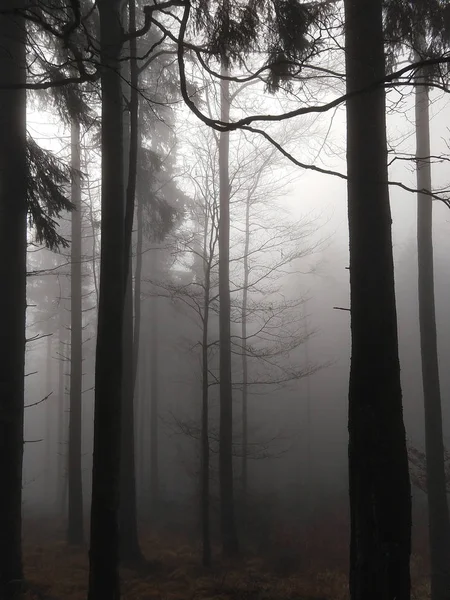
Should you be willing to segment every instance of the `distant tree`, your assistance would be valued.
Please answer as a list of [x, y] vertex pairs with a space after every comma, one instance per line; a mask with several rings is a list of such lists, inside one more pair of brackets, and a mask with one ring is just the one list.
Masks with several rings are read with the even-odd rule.
[[[431, 600], [445, 600], [450, 598], [450, 522], [446, 490], [446, 474], [444, 456], [441, 397], [435, 308], [432, 215], [433, 200], [430, 195], [432, 190], [429, 102], [429, 83], [445, 79], [447, 68], [440, 66], [436, 71], [431, 68], [419, 69], [416, 75], [415, 102], [416, 138], [417, 213], [418, 285], [420, 337], [425, 418], [426, 460], [429, 518], [429, 530], [431, 565]], [[417, 62], [435, 57], [448, 49], [449, 16], [447, 3], [438, 0], [424, 1], [420, 0], [412, 6], [401, 2], [386, 1], [385, 28], [393, 63], [403, 51], [409, 52]]]
[[71, 321], [70, 330], [71, 334], [70, 343], [70, 396], [69, 429], [68, 493], [68, 543], [76, 545], [82, 544], [84, 538], [83, 531], [83, 502], [81, 457], [82, 449], [82, 340], [82, 243], [81, 168], [80, 124], [74, 119], [71, 125], [71, 153], [72, 179], [71, 194], [74, 207], [71, 216], [71, 300], [70, 311]]

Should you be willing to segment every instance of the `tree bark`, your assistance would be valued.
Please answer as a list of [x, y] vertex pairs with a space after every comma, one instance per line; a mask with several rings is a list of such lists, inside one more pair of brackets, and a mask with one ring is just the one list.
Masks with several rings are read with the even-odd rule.
[[[442, 416], [435, 309], [432, 225], [432, 198], [425, 193], [418, 193], [417, 226], [419, 313], [423, 390], [424, 394], [427, 486], [429, 534], [431, 566], [431, 600], [450, 600], [450, 523], [447, 500], [442, 421]], [[428, 87], [421, 85], [416, 86], [416, 137], [417, 189], [432, 192], [430, 152], [429, 104]]]
[[[9, 600], [18, 596], [23, 577], [21, 535], [24, 393], [25, 329], [26, 307], [26, 203], [27, 181], [26, 146], [26, 93], [24, 89], [8, 90], [0, 90], [0, 279], [4, 290], [0, 297], [0, 313], [4, 318], [0, 351], [0, 478], [2, 489], [0, 496], [0, 597]], [[20, 11], [26, 7], [26, 0], [8, 0], [1, 5], [5, 9], [16, 9], [17, 13], [13, 15], [0, 15], [0, 76], [2, 83], [24, 84], [26, 80], [26, 25]]]
[[[219, 176], [220, 180], [219, 191], [220, 218], [219, 225], [219, 299], [220, 303], [219, 320], [220, 354], [220, 400], [219, 465], [221, 520], [221, 530], [223, 553], [227, 556], [233, 556], [239, 552], [235, 520], [233, 485], [233, 463], [232, 454], [233, 432], [232, 384], [231, 361], [230, 316], [229, 250], [230, 238], [230, 211], [229, 207], [230, 195], [229, 168], [229, 132], [221, 132], [219, 140]], [[230, 106], [229, 81], [224, 79], [221, 83], [221, 119], [224, 123], [229, 121]], [[221, 71], [223, 76], [227, 76], [228, 70], [225, 61], [222, 61]]]
[[[350, 593], [352, 600], [410, 600], [411, 503], [407, 453], [403, 419], [398, 344], [387, 164], [385, 90], [381, 87], [369, 93], [356, 95], [347, 101], [348, 206], [350, 246], [351, 326], [352, 351], [349, 398], [349, 473], [351, 522]], [[345, 0], [347, 93], [351, 93], [384, 78], [385, 62], [382, 17], [382, 0]]]
[[80, 169], [80, 124], [73, 120], [71, 128], [71, 163], [74, 170], [72, 181], [71, 199], [75, 207], [71, 214], [71, 335], [70, 358], [70, 398], [69, 421], [69, 458], [68, 481], [68, 526], [67, 535], [68, 543], [74, 545], [81, 545], [84, 539], [83, 524], [82, 462], [81, 458], [82, 452], [82, 279], [81, 267], [82, 253], [81, 192]]
[[123, 109], [120, 66], [121, 49], [123, 32], [121, 24], [120, 0], [98, 0], [100, 22], [101, 52], [102, 128], [101, 262], [96, 356], [94, 442], [91, 518], [90, 569], [88, 600], [116, 600], [120, 598], [120, 587], [118, 566], [119, 548], [118, 514], [119, 500], [121, 441], [121, 403], [123, 348], [124, 284], [125, 276], [124, 253], [124, 208], [125, 204], [123, 162]]

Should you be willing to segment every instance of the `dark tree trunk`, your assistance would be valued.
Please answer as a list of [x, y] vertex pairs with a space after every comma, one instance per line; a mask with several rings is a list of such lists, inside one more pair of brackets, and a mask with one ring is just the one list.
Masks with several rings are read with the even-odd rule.
[[[425, 411], [425, 426], [429, 532], [431, 563], [431, 600], [450, 600], [450, 524], [447, 500], [442, 423], [442, 415], [435, 311], [432, 224], [432, 198], [424, 193], [418, 193], [417, 227], [419, 314], [423, 387]], [[430, 151], [429, 106], [428, 87], [418, 85], [416, 89], [416, 130], [417, 190], [432, 190], [431, 174]]]
[[[137, 526], [136, 480], [134, 418], [134, 398], [135, 380], [133, 350], [133, 293], [131, 263], [132, 229], [136, 190], [136, 178], [138, 143], [138, 83], [136, 58], [136, 41], [134, 37], [130, 42], [130, 102], [129, 140], [128, 156], [124, 158], [128, 163], [127, 167], [128, 175], [126, 199], [125, 228], [125, 249], [124, 260], [126, 264], [124, 276], [125, 294], [123, 333], [124, 338], [123, 347], [122, 433], [121, 477], [120, 522], [121, 559], [128, 563], [142, 562], [143, 558], [139, 544]], [[134, 31], [136, 26], [135, 19], [135, 0], [129, 0], [129, 31]]]
[[[2, 326], [2, 342], [0, 346], [0, 478], [2, 490], [0, 494], [0, 598], [8, 600], [16, 597], [23, 578], [21, 536], [23, 431], [26, 289], [26, 193], [27, 175], [26, 152], [26, 93], [24, 89], [0, 90], [0, 274], [3, 290], [0, 296], [0, 313], [4, 319]], [[0, 15], [0, 77], [3, 84], [24, 84], [26, 79], [26, 38], [25, 21], [19, 11], [27, 4], [21, 0], [7, 0], [2, 3], [2, 9], [18, 9], [14, 16]]]
[[140, 563], [143, 559], [139, 544], [137, 526], [136, 487], [136, 476], [134, 439], [134, 424], [133, 341], [133, 299], [131, 271], [127, 283], [124, 317], [123, 368], [122, 436], [120, 517], [121, 559], [127, 563]]
[[[410, 600], [410, 569], [411, 499], [401, 393], [390, 213], [388, 182], [385, 104], [385, 90], [381, 87], [369, 93], [358, 94], [347, 101], [348, 208], [350, 241], [351, 325], [352, 349], [349, 398], [349, 476], [351, 523], [350, 592], [352, 600]], [[352, 93], [384, 78], [385, 70], [382, 17], [382, 0], [345, 0], [347, 92]]]
[[123, 342], [124, 289], [125, 266], [124, 261], [124, 217], [123, 136], [123, 110], [120, 65], [122, 34], [120, 11], [121, 0], [99, 0], [98, 7], [100, 16], [102, 109], [102, 197], [100, 282], [96, 356], [94, 442], [91, 520], [89, 600], [116, 600], [121, 597], [118, 566], [119, 546], [118, 515], [120, 475], [121, 407]]
[[[150, 299], [150, 337], [149, 341], [150, 367], [150, 468], [150, 503], [151, 517], [153, 524], [158, 521], [159, 506], [160, 502], [159, 491], [159, 442], [158, 438], [159, 400], [158, 333], [158, 298], [156, 295]], [[151, 253], [152, 265], [152, 277], [157, 278], [158, 268], [158, 249], [153, 249]], [[157, 289], [155, 285], [154, 290], [155, 295]]]
[[73, 170], [71, 198], [75, 208], [71, 214], [71, 334], [70, 357], [70, 399], [69, 422], [69, 454], [68, 485], [68, 525], [67, 538], [69, 544], [81, 545], [84, 539], [83, 524], [82, 464], [81, 460], [82, 450], [82, 285], [81, 276], [82, 245], [81, 196], [80, 166], [80, 124], [73, 120], [71, 128], [71, 162]]
[[[220, 415], [219, 468], [220, 487], [221, 529], [223, 552], [226, 556], [232, 556], [238, 554], [238, 543], [235, 520], [233, 486], [233, 460], [232, 455], [233, 433], [232, 386], [231, 357], [230, 316], [229, 250], [230, 238], [230, 212], [229, 208], [230, 196], [229, 167], [229, 132], [221, 132], [219, 142], [219, 169], [220, 187], [219, 194], [220, 210], [219, 233], [219, 295], [220, 303], [219, 322], [220, 344]], [[221, 120], [226, 123], [229, 119], [230, 107], [229, 80], [221, 80]], [[226, 75], [228, 71], [224, 63], [222, 66], [222, 74]]]

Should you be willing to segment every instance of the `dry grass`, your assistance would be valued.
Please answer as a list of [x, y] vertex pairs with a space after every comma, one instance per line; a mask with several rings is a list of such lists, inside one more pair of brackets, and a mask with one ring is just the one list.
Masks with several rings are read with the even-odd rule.
[[[201, 568], [198, 551], [183, 539], [147, 536], [142, 541], [143, 550], [153, 566], [145, 572], [122, 571], [123, 600], [323, 600], [348, 600], [347, 569], [326, 567], [326, 556], [317, 566], [306, 560], [292, 561], [288, 571], [281, 575], [275, 556], [283, 556], [283, 549], [274, 550], [263, 558], [254, 556], [242, 558], [237, 562], [224, 562], [217, 558], [214, 567], [207, 571]], [[86, 600], [88, 573], [87, 549], [70, 549], [62, 540], [61, 532], [45, 536], [42, 532], [30, 534], [25, 544], [25, 560], [26, 576], [34, 591], [28, 593], [27, 600]], [[425, 573], [424, 560], [415, 555], [412, 562], [413, 571], [415, 575], [413, 600], [428, 600], [429, 594]]]

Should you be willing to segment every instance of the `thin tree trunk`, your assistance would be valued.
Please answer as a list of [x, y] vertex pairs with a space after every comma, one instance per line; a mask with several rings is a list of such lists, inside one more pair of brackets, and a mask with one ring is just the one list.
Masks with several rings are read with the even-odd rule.
[[[137, 207], [136, 212], [137, 228], [136, 251], [135, 277], [134, 296], [134, 322], [133, 345], [133, 378], [136, 385], [139, 358], [141, 327], [141, 298], [142, 276], [143, 254], [143, 204], [141, 190], [136, 187], [137, 191]], [[139, 132], [140, 128], [138, 125], [138, 138], [137, 140], [138, 150], [135, 158], [137, 163], [139, 163], [140, 157], [139, 148], [140, 150], [140, 139]]]
[[[26, 146], [26, 93], [24, 89], [0, 90], [0, 156], [1, 174], [0, 197], [0, 279], [4, 290], [0, 297], [0, 313], [4, 318], [0, 351], [0, 478], [2, 489], [0, 496], [0, 597], [9, 600], [18, 596], [23, 577], [21, 533], [24, 395], [25, 329], [26, 307], [26, 203], [27, 181]], [[15, 16], [0, 15], [0, 76], [2, 83], [23, 85], [26, 80], [26, 25], [22, 10], [26, 5], [25, 0], [7, 0], [2, 3], [2, 8], [16, 10]]]
[[244, 265], [243, 297], [242, 301], [241, 324], [242, 348], [242, 374], [243, 378], [242, 397], [242, 496], [244, 522], [246, 522], [247, 496], [248, 494], [248, 367], [247, 344], [247, 315], [248, 293], [249, 271], [250, 224], [250, 215], [251, 199], [248, 195], [246, 206], [245, 226]]
[[64, 481], [66, 476], [65, 449], [65, 390], [64, 361], [63, 357], [65, 352], [64, 341], [64, 326], [63, 313], [64, 307], [60, 301], [59, 312], [58, 369], [58, 399], [57, 422], [57, 474], [56, 497], [56, 514], [63, 516], [65, 511], [64, 500]]
[[148, 391], [148, 372], [146, 368], [147, 362], [147, 344], [144, 337], [140, 344], [140, 354], [138, 372], [140, 380], [139, 389], [140, 387], [140, 408], [139, 431], [139, 475], [138, 479], [140, 483], [140, 491], [139, 495], [142, 512], [143, 515], [147, 514], [148, 488], [146, 463], [147, 451], [147, 434], [149, 430], [148, 407], [147, 401]]
[[[135, 272], [134, 303], [134, 322], [133, 345], [133, 375], [135, 384], [138, 389], [136, 396], [137, 400], [137, 411], [139, 415], [138, 424], [137, 440], [138, 456], [138, 472], [139, 494], [142, 499], [144, 496], [144, 458], [145, 452], [144, 448], [145, 442], [145, 391], [143, 371], [139, 372], [139, 366], [141, 359], [141, 321], [142, 301], [141, 297], [142, 275], [143, 251], [143, 204], [140, 192], [138, 190], [137, 199], [137, 209], [136, 213], [137, 223], [136, 259]], [[145, 364], [142, 360], [141, 364]]]
[[[209, 369], [208, 352], [209, 318], [211, 275], [211, 265], [213, 258], [213, 252], [211, 247], [208, 254], [207, 242], [208, 228], [208, 213], [206, 205], [205, 207], [204, 241], [203, 246], [204, 272], [204, 299], [202, 325], [203, 326], [202, 341], [202, 399], [201, 422], [201, 516], [202, 542], [202, 560], [203, 566], [207, 567], [211, 566], [210, 514], [210, 460], [209, 437]], [[212, 231], [212, 235], [214, 235], [214, 221], [211, 225]]]
[[[398, 344], [387, 164], [385, 89], [381, 86], [375, 90], [364, 94], [356, 94], [347, 101], [348, 208], [350, 243], [351, 327], [352, 350], [349, 398], [349, 473], [351, 528], [350, 577], [350, 593], [352, 600], [410, 600], [411, 500], [405, 433], [403, 421]], [[385, 72], [385, 62], [382, 15], [382, 0], [345, 0], [347, 93], [352, 93], [383, 79]]]
[[[219, 466], [221, 517], [221, 530], [223, 551], [226, 556], [232, 556], [238, 554], [238, 543], [235, 520], [233, 485], [233, 460], [232, 455], [233, 431], [232, 386], [231, 359], [230, 319], [229, 249], [230, 241], [230, 211], [229, 207], [230, 197], [229, 166], [229, 132], [221, 132], [219, 140], [219, 166], [220, 188], [219, 194], [220, 210], [219, 235], [219, 297], [220, 301], [219, 322], [220, 344], [220, 419]], [[229, 81], [224, 79], [221, 83], [221, 118], [222, 122], [228, 122], [230, 110], [229, 97]], [[223, 59], [221, 69], [222, 75], [227, 76], [228, 70]]]
[[71, 163], [74, 170], [72, 181], [72, 190], [71, 197], [75, 208], [71, 214], [71, 334], [70, 357], [70, 407], [69, 411], [68, 488], [68, 523], [67, 538], [69, 544], [81, 545], [84, 539], [83, 524], [82, 463], [81, 459], [82, 449], [82, 292], [81, 269], [82, 251], [81, 192], [80, 169], [80, 124], [73, 120], [71, 128]]
[[118, 564], [119, 552], [118, 511], [119, 507], [122, 379], [124, 294], [125, 269], [124, 264], [124, 199], [123, 146], [123, 109], [120, 67], [121, 46], [123, 37], [120, 12], [121, 0], [98, 0], [100, 22], [101, 52], [102, 118], [102, 222], [100, 280], [96, 357], [94, 441], [91, 517], [89, 600], [117, 600], [121, 597]]
[[[441, 397], [439, 375], [434, 290], [433, 244], [432, 233], [432, 198], [425, 193], [419, 193], [417, 219], [419, 314], [423, 387], [425, 411], [425, 427], [429, 533], [431, 564], [431, 600], [450, 600], [450, 523], [447, 500], [442, 419]], [[430, 151], [429, 108], [428, 87], [419, 84], [416, 88], [416, 128], [417, 190], [432, 191], [431, 174]]]
[[[313, 474], [314, 470], [312, 462], [311, 442], [312, 432], [311, 409], [311, 384], [310, 375], [306, 375], [305, 379], [306, 395], [306, 436], [305, 434], [306, 448], [305, 456], [306, 464], [306, 515], [307, 523], [311, 524], [312, 512], [314, 495], [313, 492]], [[305, 367], [308, 371], [310, 366], [308, 330], [307, 314], [305, 314], [305, 323], [304, 329], [305, 335], [304, 349]], [[307, 303], [305, 300], [305, 313], [307, 309]]]
[[[156, 295], [150, 299], [150, 338], [149, 342], [150, 358], [150, 375], [151, 379], [150, 392], [150, 500], [151, 518], [153, 522], [157, 522], [160, 502], [159, 491], [159, 444], [158, 437], [159, 399], [158, 332], [158, 298]], [[151, 253], [152, 263], [152, 277], [156, 277], [158, 270], [158, 249], [154, 248]], [[156, 285], [153, 290], [156, 292]]]
[[52, 386], [52, 338], [53, 336], [47, 332], [46, 343], [46, 357], [45, 362], [46, 366], [45, 383], [45, 391], [44, 396], [48, 396], [45, 402], [45, 454], [44, 489], [47, 504], [50, 505], [50, 500], [52, 493], [52, 463], [53, 465], [52, 456]]

